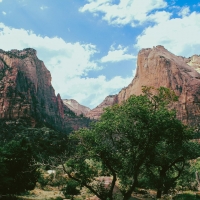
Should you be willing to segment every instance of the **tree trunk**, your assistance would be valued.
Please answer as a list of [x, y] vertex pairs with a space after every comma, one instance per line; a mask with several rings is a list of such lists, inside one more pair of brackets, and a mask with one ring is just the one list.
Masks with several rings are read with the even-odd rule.
[[197, 180], [198, 185], [197, 188], [198, 186], [198, 191], [200, 191], [200, 179], [198, 171], [195, 172], [196, 178], [196, 182]]
[[158, 190], [157, 188], [157, 193], [156, 198], [161, 198], [162, 193], [162, 189], [160, 187]]
[[135, 176], [133, 184], [129, 190], [124, 194], [123, 200], [129, 200], [131, 196], [131, 195], [138, 183], [137, 176]]
[[166, 174], [165, 175], [165, 171], [163, 168], [161, 171], [160, 169], [159, 178], [157, 190], [157, 194], [156, 198], [161, 198], [163, 188], [163, 184], [164, 178]]

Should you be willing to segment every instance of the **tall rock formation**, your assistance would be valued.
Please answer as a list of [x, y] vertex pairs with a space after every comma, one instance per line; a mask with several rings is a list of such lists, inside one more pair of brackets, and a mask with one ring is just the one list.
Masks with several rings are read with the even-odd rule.
[[[140, 95], [142, 92], [142, 86], [153, 86], [154, 88], [158, 88], [162, 86], [174, 90], [176, 94], [179, 98], [178, 102], [174, 103], [174, 106], [177, 111], [177, 118], [184, 122], [185, 124], [194, 125], [198, 126], [200, 122], [200, 72], [200, 56], [196, 55], [188, 58], [177, 56], [171, 53], [162, 46], [161, 45], [151, 48], [143, 49], [138, 53], [137, 68], [136, 75], [130, 84], [119, 92], [119, 95], [113, 96], [114, 101], [107, 101], [110, 103], [106, 103], [106, 107], [111, 106], [115, 103], [121, 103], [127, 99], [132, 95]], [[98, 119], [103, 112], [103, 108], [105, 104], [104, 102], [91, 111], [86, 115], [91, 118]]]
[[182, 57], [176, 56], [168, 51], [162, 46], [158, 46], [153, 48], [143, 49], [138, 53], [137, 69], [135, 77], [128, 87], [121, 90], [118, 95], [118, 102], [120, 103], [128, 98], [132, 95], [138, 95], [142, 93], [142, 86], [152, 86], [156, 88], [163, 86], [174, 90], [176, 94], [179, 98], [178, 102], [173, 105], [177, 111], [177, 118], [187, 124], [194, 125], [198, 125], [200, 121], [200, 75], [195, 69], [199, 67], [200, 62], [198, 56], [194, 56], [187, 59]]
[[71, 127], [75, 127], [75, 130], [79, 126], [75, 119], [74, 113], [67, 108], [63, 103], [61, 98], [59, 94], [55, 97], [55, 92], [51, 84], [51, 77], [50, 73], [47, 69], [42, 61], [37, 58], [35, 50], [29, 48], [21, 51], [15, 50], [7, 51], [0, 50], [0, 119], [14, 120], [20, 118], [24, 118], [28, 119], [32, 121], [32, 126], [38, 123], [44, 123], [49, 125], [56, 129], [61, 131], [65, 131]]
[[64, 105], [65, 105], [71, 110], [79, 116], [81, 115], [86, 116], [88, 112], [90, 112], [91, 109], [78, 103], [76, 100], [72, 99], [63, 99], [63, 101]]

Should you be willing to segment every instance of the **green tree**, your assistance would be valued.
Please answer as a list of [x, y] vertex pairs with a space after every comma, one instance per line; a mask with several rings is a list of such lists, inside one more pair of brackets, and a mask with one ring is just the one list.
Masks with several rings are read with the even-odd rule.
[[3, 146], [0, 150], [0, 172], [3, 173], [0, 185], [0, 193], [3, 194], [18, 194], [27, 190], [30, 190], [34, 188], [37, 180], [38, 174], [38, 173], [35, 167], [33, 167], [32, 156], [33, 156], [33, 152], [30, 143], [25, 139], [23, 138], [19, 141], [11, 141]]
[[65, 196], [66, 197], [71, 196], [71, 200], [73, 200], [75, 195], [81, 194], [80, 193], [80, 188], [77, 187], [79, 187], [79, 183], [73, 180], [71, 180], [69, 179], [66, 184], [66, 186], [63, 190], [63, 192]]
[[[123, 200], [129, 199], [136, 186], [138, 185], [138, 179], [144, 168], [149, 166], [156, 168], [157, 162], [161, 163], [159, 159], [166, 162], [165, 163], [168, 168], [165, 172], [165, 176], [170, 171], [175, 168], [178, 175], [173, 178], [177, 179], [180, 175], [184, 166], [185, 159], [182, 159], [183, 153], [186, 153], [186, 147], [191, 146], [189, 142], [193, 131], [176, 119], [175, 111], [166, 109], [170, 104], [177, 99], [176, 95], [168, 89], [162, 87], [156, 90], [144, 86], [143, 90], [144, 94], [139, 96], [132, 96], [120, 105], [116, 105], [110, 108], [107, 108], [99, 121], [92, 125], [90, 129], [82, 129], [76, 132], [71, 137], [71, 141], [77, 146], [74, 150], [74, 156], [69, 159], [64, 167], [65, 171], [71, 179], [75, 180], [87, 188], [102, 200], [110, 199], [114, 199], [114, 187], [117, 180], [119, 181], [119, 187], [123, 196]], [[167, 186], [167, 178], [164, 182], [162, 177], [158, 175], [155, 185], [165, 184], [165, 188], [157, 188], [159, 195]], [[105, 185], [104, 179], [98, 179], [99, 176], [108, 176], [113, 177], [109, 185]], [[162, 156], [166, 154], [166, 150], [170, 152], [166, 156], [167, 159], [162, 159]], [[162, 171], [163, 166], [159, 165], [158, 168]], [[174, 183], [171, 178], [170, 184]], [[91, 161], [96, 164], [91, 165]]]

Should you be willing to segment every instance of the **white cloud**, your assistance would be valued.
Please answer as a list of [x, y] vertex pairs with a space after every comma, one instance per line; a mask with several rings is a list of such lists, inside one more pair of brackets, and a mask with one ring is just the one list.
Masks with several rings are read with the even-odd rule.
[[0, 4], [2, 1], [4, 0], [0, 0]]
[[66, 91], [70, 91], [71, 89], [71, 95], [74, 99], [79, 100], [80, 104], [87, 105], [92, 108], [96, 107], [99, 104], [103, 101], [105, 97], [111, 94], [116, 94], [121, 89], [129, 84], [133, 78], [134, 77], [123, 78], [119, 76], [114, 77], [110, 80], [106, 80], [106, 76], [100, 76], [96, 78], [81, 78], [79, 77], [75, 78], [68, 83], [65, 88], [65, 90], [61, 91], [67, 95]]
[[4, 15], [8, 14], [4, 11], [2, 11], [2, 14]]
[[62, 77], [62, 73], [67, 74], [66, 76], [69, 77], [80, 76], [86, 74], [90, 70], [94, 70], [98, 68], [97, 64], [90, 59], [96, 51], [96, 47], [91, 44], [80, 44], [79, 42], [75, 43], [69, 43], [65, 42], [62, 38], [54, 37], [55, 38], [43, 37], [35, 34], [31, 31], [27, 31], [23, 29], [16, 29], [8, 27], [1, 23], [0, 24], [0, 40], [1, 48], [5, 50], [9, 50], [14, 48], [17, 49], [21, 49], [30, 47], [38, 50], [38, 54], [42, 56], [45, 62], [51, 70], [58, 69], [55, 73], [58, 74], [59, 72]]
[[151, 27], [147, 27], [142, 33], [142, 34], [137, 37], [137, 44], [135, 45], [138, 49], [150, 47], [158, 45], [162, 45], [170, 51], [178, 55], [186, 56], [190, 56], [194, 54], [200, 54], [200, 42], [199, 38], [200, 28], [200, 13], [193, 12], [187, 16], [185, 16], [182, 18], [174, 18], [163, 22], [158, 24]]
[[128, 54], [126, 53], [128, 49], [128, 48], [123, 47], [119, 45], [117, 49], [114, 49], [111, 45], [111, 48], [106, 56], [105, 56], [101, 58], [101, 62], [118, 62], [126, 60], [136, 59], [136, 56], [132, 55], [133, 54]]
[[[89, 44], [82, 44], [78, 42], [74, 43], [69, 43], [65, 42], [62, 38], [54, 37], [55, 38], [44, 37], [35, 34], [31, 31], [29, 31], [22, 29], [17, 29], [6, 26], [2, 23], [0, 23], [0, 48], [5, 50], [30, 48], [34, 48], [37, 50], [39, 59], [42, 59], [47, 67], [50, 71], [52, 76], [52, 82], [55, 89], [57, 93], [60, 93], [62, 98], [71, 98], [75, 99], [79, 102], [87, 106], [93, 107], [100, 103], [107, 95], [116, 93], [123, 87], [129, 84], [132, 78], [132, 77], [129, 78], [115, 77], [110, 80], [106, 80], [106, 76], [100, 76], [96, 78], [88, 78], [87, 75], [88, 72], [94, 70], [99, 70], [101, 67], [92, 59], [94, 54], [97, 52], [95, 45]], [[85, 76], [87, 78], [82, 78]]]
[[49, 7], [45, 6], [41, 6], [40, 9], [43, 10], [47, 9]]
[[190, 13], [190, 8], [186, 6], [187, 7], [183, 7], [178, 14], [179, 16], [184, 17], [189, 15]]
[[[92, 13], [103, 13], [103, 19], [107, 21], [108, 21], [109, 24], [120, 25], [130, 24], [133, 26], [137, 26], [135, 25], [141, 24], [146, 21], [155, 20], [154, 14], [151, 14], [152, 18], [149, 18], [149, 14], [153, 11], [157, 10], [158, 9], [164, 8], [168, 5], [167, 4], [164, 0], [120, 0], [119, 4], [114, 4], [113, 5], [112, 0], [88, 0], [88, 3], [83, 6], [83, 7], [79, 9], [80, 12], [84, 12], [88, 11]], [[160, 15], [164, 14], [165, 18], [166, 16], [166, 11], [165, 13], [161, 11]], [[169, 13], [168, 16], [170, 15]]]

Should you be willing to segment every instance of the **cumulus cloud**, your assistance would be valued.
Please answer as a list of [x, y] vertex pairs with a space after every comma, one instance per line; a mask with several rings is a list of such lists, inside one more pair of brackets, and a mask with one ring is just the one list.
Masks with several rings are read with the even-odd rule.
[[[86, 0], [89, 2], [83, 6], [83, 7], [78, 10], [81, 12], [86, 12], [86, 11], [90, 12], [94, 14], [99, 13], [103, 13], [103, 20], [106, 20], [109, 24], [120, 25], [130, 24], [133, 26], [137, 26], [135, 25], [141, 24], [147, 21], [157, 21], [155, 17], [152, 16], [155, 14], [151, 14], [151, 12], [159, 9], [165, 8], [168, 4], [163, 0], [120, 0], [119, 4], [114, 4], [112, 0]], [[163, 12], [161, 11], [159, 15], [165, 15], [161, 17], [171, 16], [170, 15], [170, 13], [166, 14], [168, 12]], [[150, 13], [152, 17], [150, 19], [149, 17]]]
[[101, 58], [101, 62], [118, 62], [126, 60], [136, 59], [136, 56], [132, 55], [133, 54], [128, 54], [126, 53], [128, 49], [127, 47], [122, 47], [120, 44], [117, 48], [116, 50], [112, 45], [107, 55]]
[[[119, 90], [128, 85], [131, 81], [133, 77], [131, 76], [132, 77], [123, 78], [119, 76], [117, 76], [109, 80], [107, 80], [105, 76], [101, 75], [103, 76], [99, 76], [96, 78], [83, 78], [77, 77], [72, 80], [66, 85], [66, 89], [69, 90], [73, 88], [71, 96], [76, 99], [81, 99], [83, 100], [79, 102], [83, 104], [83, 105], [87, 105], [91, 108], [95, 107], [105, 99], [105, 97], [111, 94], [117, 94]], [[65, 90], [62, 92], [64, 93], [67, 91]]]
[[71, 77], [83, 75], [90, 70], [94, 70], [98, 68], [97, 64], [90, 59], [96, 51], [96, 47], [91, 44], [82, 44], [78, 42], [76, 43], [69, 43], [65, 42], [62, 38], [54, 37], [55, 38], [43, 37], [35, 34], [31, 31], [27, 31], [23, 29], [16, 29], [8, 27], [1, 23], [0, 24], [0, 40], [1, 48], [5, 50], [9, 50], [14, 48], [17, 49], [29, 48], [29, 47], [37, 49], [39, 56], [41, 55], [44, 60], [48, 65], [51, 70], [57, 69], [62, 72], [67, 71], [67, 77]]
[[87, 75], [89, 71], [100, 70], [101, 66], [93, 59], [94, 54], [97, 53], [96, 46], [91, 44], [82, 44], [78, 42], [74, 43], [68, 43], [61, 38], [56, 37], [50, 38], [37, 35], [33, 32], [22, 29], [18, 29], [12, 28], [0, 23], [0, 48], [6, 50], [16, 49], [33, 48], [37, 50], [38, 55], [39, 59], [43, 60], [45, 64], [50, 71], [52, 76], [52, 82], [56, 92], [61, 94], [62, 98], [74, 98], [79, 102], [83, 104], [88, 106], [93, 107], [100, 103], [103, 98], [108, 95], [115, 93], [125, 86], [129, 83], [132, 77], [128, 78], [116, 77], [108, 81], [105, 76], [100, 76], [96, 78], [88, 78]]
[[139, 49], [144, 48], [150, 47], [158, 45], [162, 45], [169, 50], [177, 55], [187, 56], [187, 57], [192, 55], [195, 54], [200, 54], [200, 42], [199, 38], [200, 28], [200, 13], [194, 12], [192, 12], [192, 13], [186, 16], [185, 14], [182, 18], [175, 18], [167, 20], [153, 26], [149, 27], [146, 28], [137, 38], [137, 42], [135, 46]]
[[184, 17], [189, 15], [190, 13], [190, 8], [186, 6], [186, 7], [181, 8], [180, 12], [178, 14], [179, 16]]
[[2, 14], [4, 15], [8, 14], [4, 11], [2, 11]]

